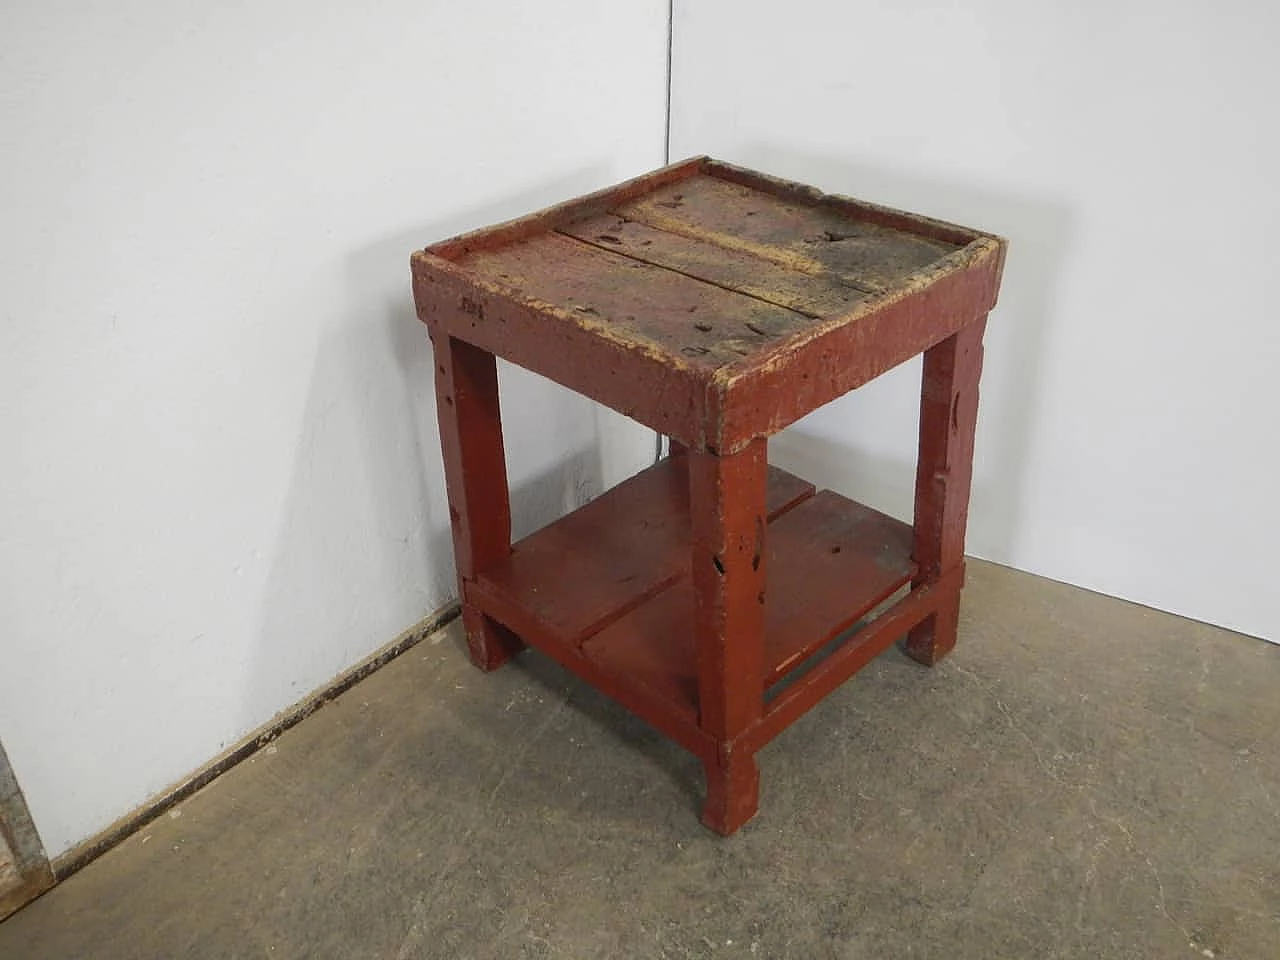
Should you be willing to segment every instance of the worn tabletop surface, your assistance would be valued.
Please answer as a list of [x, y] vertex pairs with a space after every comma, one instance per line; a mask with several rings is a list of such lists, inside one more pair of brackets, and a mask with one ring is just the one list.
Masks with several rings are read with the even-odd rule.
[[825, 320], [851, 315], [860, 302], [907, 285], [914, 275], [961, 249], [968, 238], [961, 233], [945, 239], [859, 217], [855, 210], [790, 198], [717, 176], [714, 169], [655, 189], [590, 216], [558, 224], [549, 219], [546, 229], [512, 242], [468, 250], [453, 261], [467, 272], [610, 329], [610, 335], [645, 345], [697, 366], [715, 368], [738, 361]]
[[419, 317], [432, 329], [513, 361], [681, 440], [726, 452], [778, 429], [941, 341], [986, 314], [996, 301], [1005, 242], [987, 233], [836, 195], [703, 157], [689, 160], [522, 218], [440, 242], [414, 254], [413, 271]]

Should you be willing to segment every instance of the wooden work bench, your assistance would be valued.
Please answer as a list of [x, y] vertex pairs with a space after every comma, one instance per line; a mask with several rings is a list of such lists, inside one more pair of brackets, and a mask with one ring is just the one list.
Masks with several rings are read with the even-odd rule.
[[[910, 656], [932, 665], [955, 645], [985, 318], [997, 298], [1006, 244], [992, 235], [818, 191], [706, 158], [696, 158], [524, 218], [435, 244], [411, 258], [416, 305], [435, 346], [438, 414], [465, 628], [472, 660], [482, 670], [494, 670], [528, 643], [557, 660], [700, 757], [706, 772], [705, 824], [728, 835], [752, 817], [759, 801], [755, 752], [902, 635]], [[513, 546], [495, 359], [499, 356], [575, 390], [673, 438], [671, 456]], [[767, 438], [788, 424], [920, 353], [925, 356], [913, 527], [768, 465]]]

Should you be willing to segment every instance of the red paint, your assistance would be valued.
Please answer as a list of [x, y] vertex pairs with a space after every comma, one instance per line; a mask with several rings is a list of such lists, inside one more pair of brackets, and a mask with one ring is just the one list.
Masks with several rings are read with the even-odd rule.
[[[704, 823], [730, 834], [756, 813], [759, 778], [755, 752], [904, 633], [910, 655], [933, 664], [955, 645], [984, 323], [998, 291], [1005, 243], [981, 232], [844, 198], [702, 158], [414, 254], [412, 266], [417, 309], [437, 348], [437, 401], [464, 617], [473, 661], [484, 670], [498, 667], [528, 641], [697, 754], [707, 771]], [[534, 370], [671, 436], [673, 457], [512, 547], [494, 355]], [[767, 466], [767, 437], [800, 417], [922, 351], [925, 355], [914, 529]], [[829, 643], [879, 606], [874, 618], [830, 649]], [[791, 682], [774, 698], [766, 691], [786, 678]]]

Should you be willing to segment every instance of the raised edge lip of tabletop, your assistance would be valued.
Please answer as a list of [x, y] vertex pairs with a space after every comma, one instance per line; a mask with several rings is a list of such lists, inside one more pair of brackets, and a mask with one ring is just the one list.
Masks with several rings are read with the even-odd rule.
[[414, 252], [413, 257], [424, 256], [447, 261], [452, 261], [482, 247], [516, 243], [542, 232], [548, 232], [568, 221], [605, 212], [613, 205], [635, 199], [649, 192], [705, 172], [712, 159], [704, 154], [680, 160], [629, 179], [522, 215], [443, 239]]
[[[846, 310], [820, 318], [810, 326], [783, 337], [758, 352], [720, 364], [710, 371], [709, 381], [724, 390], [743, 375], [777, 363], [789, 353], [834, 329], [920, 292], [947, 275], [986, 266], [992, 270], [993, 294], [987, 310], [995, 305], [1008, 243], [1005, 238], [988, 232], [777, 177], [703, 154], [680, 160], [619, 183], [516, 217], [447, 238], [412, 252], [411, 268], [420, 262], [522, 305], [588, 327], [610, 339], [610, 324], [572, 315], [559, 305], [539, 300], [515, 286], [472, 272], [455, 261], [481, 248], [510, 245], [640, 198], [663, 187], [703, 174], [773, 195], [784, 200], [858, 216], [882, 226], [954, 245], [956, 249], [912, 273], [890, 288], [869, 295]], [[670, 365], [678, 369], [706, 369], [671, 354]]]
[[[996, 305], [1008, 242], [995, 234], [836, 193], [745, 168], [705, 155], [682, 160], [611, 186], [505, 221], [445, 239], [411, 253], [411, 272], [442, 273], [492, 295], [591, 331], [627, 350], [661, 357], [665, 366], [705, 383], [709, 402], [721, 407], [737, 383], [784, 365], [788, 358], [821, 338], [925, 292], [943, 280], [966, 274], [986, 274], [974, 303], [964, 305], [977, 317]], [[772, 194], [782, 200], [824, 209], [951, 245], [956, 249], [912, 272], [888, 289], [870, 294], [843, 311], [816, 319], [813, 324], [782, 337], [757, 352], [709, 368], [637, 339], [618, 336], [609, 322], [572, 314], [561, 306], [533, 297], [520, 288], [466, 269], [455, 261], [477, 250], [514, 244], [581, 219], [593, 216], [701, 174]], [[717, 447], [729, 438], [719, 436], [709, 439]]]

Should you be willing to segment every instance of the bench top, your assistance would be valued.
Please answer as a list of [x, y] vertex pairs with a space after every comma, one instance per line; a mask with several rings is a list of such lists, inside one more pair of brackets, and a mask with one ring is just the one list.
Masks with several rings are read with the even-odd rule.
[[[772, 431], [952, 333], [957, 322], [984, 315], [995, 301], [1005, 242], [987, 233], [822, 192], [704, 157], [690, 160], [538, 213], [441, 242], [413, 255], [418, 312], [424, 321], [568, 385], [683, 440], [723, 448]], [[628, 403], [624, 390], [600, 388], [601, 372], [572, 374], [563, 352], [579, 363], [602, 364], [637, 387], [688, 390], [694, 408], [672, 418], [641, 398]], [[771, 404], [758, 390], [765, 380], [803, 393], [798, 402]], [[729, 405], [742, 407], [749, 387], [755, 409], [734, 426], [725, 419]]]

